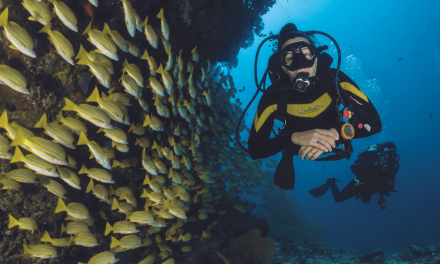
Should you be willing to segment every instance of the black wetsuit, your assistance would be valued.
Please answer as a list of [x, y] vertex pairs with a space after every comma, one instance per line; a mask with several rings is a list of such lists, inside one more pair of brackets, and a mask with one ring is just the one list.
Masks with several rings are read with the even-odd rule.
[[[352, 172], [356, 177], [348, 183], [346, 187], [341, 192], [334, 181], [329, 182], [333, 197], [336, 203], [342, 202], [360, 193], [361, 200], [365, 203], [369, 203], [373, 194], [378, 193], [383, 199], [383, 195], [389, 196], [389, 192], [394, 190], [395, 175], [398, 173], [398, 167], [394, 167], [386, 170], [382, 169], [380, 165], [380, 157], [377, 151], [365, 151], [361, 156], [351, 167]], [[355, 184], [357, 179], [360, 184]]]
[[[327, 129], [334, 128], [340, 131], [341, 123], [339, 119], [339, 108], [340, 104], [336, 89], [333, 85], [333, 79], [318, 61], [317, 75], [319, 80], [313, 88], [305, 94], [301, 94], [293, 89], [289, 89], [283, 94], [288, 97], [287, 102], [286, 126], [278, 136], [270, 138], [276, 116], [278, 116], [277, 105], [279, 92], [272, 92], [284, 84], [270, 85], [260, 100], [258, 107], [250, 133], [248, 142], [249, 152], [252, 159], [266, 158], [286, 149], [291, 151], [295, 155], [299, 153], [300, 146], [295, 144], [291, 141], [291, 135], [295, 132], [301, 132], [314, 129]], [[361, 138], [373, 135], [381, 131], [382, 125], [379, 115], [373, 104], [352, 80], [347, 75], [340, 71], [339, 77], [342, 88], [347, 92], [347, 94], [362, 104], [360, 107], [369, 114], [372, 121], [369, 125], [372, 127], [370, 133], [365, 129], [359, 129], [357, 124], [352, 124], [355, 128], [355, 138]], [[330, 69], [334, 74], [336, 69]]]

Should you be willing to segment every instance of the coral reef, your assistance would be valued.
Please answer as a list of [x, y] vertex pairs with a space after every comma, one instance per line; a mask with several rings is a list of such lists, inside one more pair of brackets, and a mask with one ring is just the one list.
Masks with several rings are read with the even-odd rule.
[[273, 239], [269, 237], [261, 238], [261, 230], [255, 229], [247, 234], [238, 237], [234, 239], [229, 242], [228, 253], [230, 257], [234, 259], [232, 263], [255, 263], [268, 264], [272, 262], [274, 258], [277, 246]]

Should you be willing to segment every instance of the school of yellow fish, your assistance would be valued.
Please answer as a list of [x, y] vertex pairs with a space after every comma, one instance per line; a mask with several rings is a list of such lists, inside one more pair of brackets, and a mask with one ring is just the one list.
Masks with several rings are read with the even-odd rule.
[[[45, 26], [38, 32], [48, 34], [49, 39], [59, 55], [71, 65], [87, 65], [100, 84], [109, 92], [100, 94], [97, 86], [85, 102], [96, 102], [98, 106], [87, 104], [77, 105], [65, 97], [65, 107], [58, 113], [57, 122], [49, 123], [44, 113], [34, 128], [44, 128], [44, 133], [54, 140], [37, 137], [29, 129], [9, 123], [6, 111], [0, 116], [0, 128], [5, 129], [10, 141], [0, 134], [0, 158], [25, 163], [26, 169], [16, 169], [0, 176], [0, 181], [4, 189], [19, 189], [22, 183], [39, 183], [59, 198], [55, 213], [66, 212], [68, 222], [61, 232], [72, 236], [63, 238], [51, 238], [46, 231], [40, 241], [51, 243], [35, 245], [29, 248], [24, 244], [24, 253], [39, 258], [54, 258], [58, 256], [56, 248], [74, 245], [93, 247], [98, 245], [97, 238], [88, 230], [95, 220], [82, 203], [64, 203], [66, 189], [54, 179], [60, 178], [73, 188], [81, 189], [78, 174], [87, 174], [90, 178], [86, 192], [90, 192], [98, 199], [111, 205], [111, 209], [126, 215], [126, 220], [107, 224], [105, 234], [125, 234], [120, 240], [112, 236], [110, 249], [91, 258], [88, 263], [104, 264], [117, 262], [115, 253], [139, 247], [147, 247], [155, 243], [161, 253], [149, 255], [139, 263], [152, 263], [161, 259], [167, 264], [174, 263], [171, 247], [165, 242], [179, 243], [183, 252], [191, 251], [190, 241], [198, 238], [203, 240], [211, 237], [211, 229], [219, 222], [218, 218], [199, 234], [185, 233], [183, 226], [188, 222], [208, 220], [208, 213], [224, 214], [227, 210], [218, 209], [227, 181], [231, 182], [230, 193], [240, 188], [249, 191], [262, 180], [257, 174], [260, 163], [248, 161], [247, 155], [239, 150], [232, 136], [241, 110], [238, 105], [233, 105], [226, 99], [231, 92], [221, 85], [233, 85], [231, 75], [219, 74], [219, 66], [211, 76], [211, 65], [210, 61], [201, 62], [196, 47], [191, 51], [193, 59], [184, 65], [181, 49], [178, 56], [174, 56], [169, 41], [170, 31], [162, 8], [157, 16], [161, 21], [161, 34], [157, 34], [148, 21], [148, 17], [142, 22], [128, 1], [121, 0], [128, 32], [133, 37], [137, 30], [144, 33], [152, 48], [157, 49], [161, 40], [168, 57], [167, 65], [157, 64], [146, 48], [141, 58], [139, 49], [105, 24], [102, 31], [92, 28], [93, 20], [82, 34], [88, 34], [88, 40], [98, 49], [88, 52], [81, 46], [76, 57], [70, 43], [60, 32], [51, 30], [50, 24], [52, 17], [48, 4], [35, 0], [24, 0], [23, 5], [31, 15], [31, 19]], [[143, 148], [141, 164], [146, 173], [140, 198], [146, 203], [142, 209], [129, 186], [113, 189], [112, 168], [136, 167], [139, 161], [136, 156], [120, 161], [116, 160], [114, 148], [121, 152], [130, 152], [126, 132], [139, 135], [133, 147]], [[8, 7], [0, 14], [0, 26], [4, 27], [5, 34], [12, 44], [10, 48], [18, 50], [27, 56], [34, 57], [33, 41], [27, 32], [17, 24], [8, 20]], [[150, 76], [146, 83], [138, 66], [126, 60], [123, 64], [123, 74], [117, 77], [120, 83], [112, 80], [113, 71], [112, 60], [118, 61], [117, 48], [148, 61]], [[21, 93], [29, 94], [26, 81], [22, 73], [5, 65], [0, 65], [0, 82]], [[97, 132], [112, 140], [112, 147], [103, 147], [87, 138], [87, 126], [83, 121], [70, 117], [63, 117], [62, 111], [75, 111], [78, 116], [100, 128]], [[84, 164], [80, 166], [73, 158], [67, 155], [63, 147], [74, 149], [79, 145], [86, 145], [90, 151], [90, 158], [94, 158], [101, 167], [87, 168]], [[58, 18], [71, 30], [77, 31], [76, 16], [63, 1], [49, 0]], [[17, 220], [11, 214], [9, 228], [17, 225], [22, 229], [34, 231], [39, 227], [34, 218], [21, 218]], [[145, 112], [142, 120], [130, 121], [128, 108], [136, 101]], [[142, 240], [137, 234], [137, 225], [148, 225], [148, 236]], [[240, 173], [231, 180], [226, 178], [237, 171], [235, 163], [240, 165]], [[198, 215], [186, 215], [190, 208], [198, 208]], [[245, 206], [236, 203], [235, 209], [245, 213]], [[153, 98], [154, 105], [150, 106], [142, 97]], [[106, 212], [100, 210], [99, 215], [107, 221]], [[21, 147], [32, 153], [27, 155], [22, 154]], [[121, 84], [125, 93], [118, 91]], [[13, 146], [15, 150], [13, 155], [9, 152]], [[194, 65], [201, 69], [195, 73]], [[169, 121], [171, 114], [176, 122]], [[89, 1], [96, 6], [98, 1]], [[77, 173], [69, 169], [80, 169]]]

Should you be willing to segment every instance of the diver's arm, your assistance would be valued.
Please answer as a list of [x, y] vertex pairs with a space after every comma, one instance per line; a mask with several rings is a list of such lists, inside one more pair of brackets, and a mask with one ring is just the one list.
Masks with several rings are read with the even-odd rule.
[[368, 113], [371, 120], [368, 124], [371, 128], [371, 131], [368, 131], [364, 128], [358, 128], [358, 121], [356, 117], [349, 119], [350, 124], [352, 124], [355, 130], [355, 134], [354, 138], [361, 138], [368, 137], [382, 131], [382, 125], [380, 117], [376, 109], [373, 104], [365, 94], [360, 89], [354, 81], [349, 78], [346, 74], [341, 71], [340, 70], [339, 75], [341, 86], [347, 93], [351, 100], [354, 100], [351, 103], [355, 104], [361, 108], [364, 111]]
[[285, 149], [292, 151], [295, 155], [298, 153], [300, 146], [293, 144], [291, 140], [291, 134], [287, 133], [271, 138], [270, 137], [272, 131], [274, 120], [273, 113], [256, 132], [255, 123], [252, 126], [249, 137], [248, 143], [249, 153], [252, 159], [266, 158], [274, 155], [280, 152]]

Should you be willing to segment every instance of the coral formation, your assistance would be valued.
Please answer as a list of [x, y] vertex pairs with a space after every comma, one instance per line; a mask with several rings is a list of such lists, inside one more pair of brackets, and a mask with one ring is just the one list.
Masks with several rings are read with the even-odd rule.
[[228, 253], [230, 257], [234, 259], [234, 263], [255, 263], [268, 264], [272, 262], [274, 258], [277, 246], [273, 239], [269, 237], [261, 238], [261, 230], [255, 229], [246, 234], [240, 236], [235, 239], [233, 239], [229, 242]]

